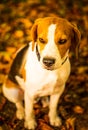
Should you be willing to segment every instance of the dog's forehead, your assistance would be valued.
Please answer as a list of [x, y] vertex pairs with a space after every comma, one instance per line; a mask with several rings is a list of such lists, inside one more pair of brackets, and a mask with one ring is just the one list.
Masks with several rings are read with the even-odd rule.
[[60, 31], [61, 32], [65, 32], [67, 35], [69, 32], [71, 27], [69, 22], [67, 20], [60, 18], [45, 18], [47, 19], [43, 19], [39, 22], [38, 26], [38, 30], [37, 30], [39, 35], [39, 33], [47, 33], [48, 31], [49, 26], [53, 24], [57, 25], [56, 26], [56, 33]]

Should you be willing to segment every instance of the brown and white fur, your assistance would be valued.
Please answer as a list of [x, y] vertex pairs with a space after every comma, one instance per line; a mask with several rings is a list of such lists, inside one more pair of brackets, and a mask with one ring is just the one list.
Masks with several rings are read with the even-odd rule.
[[[61, 18], [53, 17], [48, 17], [44, 18], [41, 18], [35, 21], [31, 31], [32, 37], [32, 41], [27, 45], [21, 49], [20, 50], [17, 54], [13, 62], [12, 66], [5, 83], [4, 82], [3, 88], [3, 92], [6, 98], [10, 101], [14, 103], [15, 103], [17, 110], [16, 114], [19, 119], [21, 119], [25, 118], [25, 127], [29, 129], [33, 129], [37, 126], [34, 113], [33, 110], [33, 104], [35, 100], [39, 97], [41, 97], [50, 96], [49, 107], [49, 116], [50, 124], [54, 126], [60, 126], [61, 124], [61, 120], [57, 113], [57, 108], [59, 99], [64, 90], [66, 82], [70, 73], [70, 67], [69, 56], [68, 56], [70, 48], [76, 53], [77, 53], [77, 49], [79, 44], [80, 37], [80, 33], [76, 26], [73, 25], [65, 19]], [[24, 109], [22, 103], [23, 99], [25, 103], [25, 107]]]

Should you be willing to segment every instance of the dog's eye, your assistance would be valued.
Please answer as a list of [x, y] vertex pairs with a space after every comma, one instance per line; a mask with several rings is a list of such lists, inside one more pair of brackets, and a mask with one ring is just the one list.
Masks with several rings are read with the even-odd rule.
[[45, 40], [43, 38], [39, 38], [39, 40], [41, 43], [45, 43]]
[[61, 44], [63, 44], [67, 42], [67, 39], [60, 39], [58, 43]]

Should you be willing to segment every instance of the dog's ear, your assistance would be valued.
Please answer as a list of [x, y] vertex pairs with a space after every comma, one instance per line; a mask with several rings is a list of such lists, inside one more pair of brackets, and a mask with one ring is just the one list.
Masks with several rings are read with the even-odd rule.
[[38, 25], [42, 19], [43, 18], [38, 18], [40, 19], [37, 19], [32, 27], [31, 32], [32, 44], [32, 52], [34, 49], [35, 43], [37, 40], [37, 31]]
[[76, 25], [77, 24], [71, 24], [72, 28], [72, 36], [71, 43], [72, 41], [71, 49], [74, 50], [75, 50], [76, 56], [76, 58], [78, 58], [79, 46], [80, 46], [81, 34]]

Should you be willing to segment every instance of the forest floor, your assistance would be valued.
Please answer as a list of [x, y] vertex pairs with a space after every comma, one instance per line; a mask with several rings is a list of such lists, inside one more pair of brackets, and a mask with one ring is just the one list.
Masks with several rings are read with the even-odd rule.
[[51, 2], [51, 1], [48, 2], [44, 0], [27, 1], [29, 0], [19, 1], [15, 0], [7, 2], [7, 0], [2, 0], [2, 2], [0, 2], [0, 130], [26, 130], [24, 127], [24, 120], [18, 120], [16, 117], [16, 108], [14, 104], [10, 102], [3, 96], [2, 89], [2, 85], [5, 79], [5, 78], [9, 71], [10, 67], [10, 63], [14, 58], [15, 53], [23, 44], [27, 44], [31, 39], [30, 34], [30, 30], [33, 24], [34, 20], [40, 17], [51, 16], [59, 16], [67, 18], [70, 21], [77, 24], [82, 36], [81, 37], [79, 56], [77, 60], [74, 53], [72, 53], [70, 58], [71, 64], [71, 73], [69, 78], [66, 84], [66, 87], [64, 92], [60, 99], [58, 106], [58, 112], [60, 116], [62, 119], [62, 125], [60, 128], [56, 127], [52, 127], [49, 123], [48, 114], [48, 108], [42, 108], [41, 104], [40, 102], [34, 105], [34, 109], [36, 118], [38, 125], [36, 129], [37, 130], [88, 130], [88, 5], [86, 0], [74, 1], [67, 0], [65, 1], [61, 0], [57, 2], [57, 0]]

